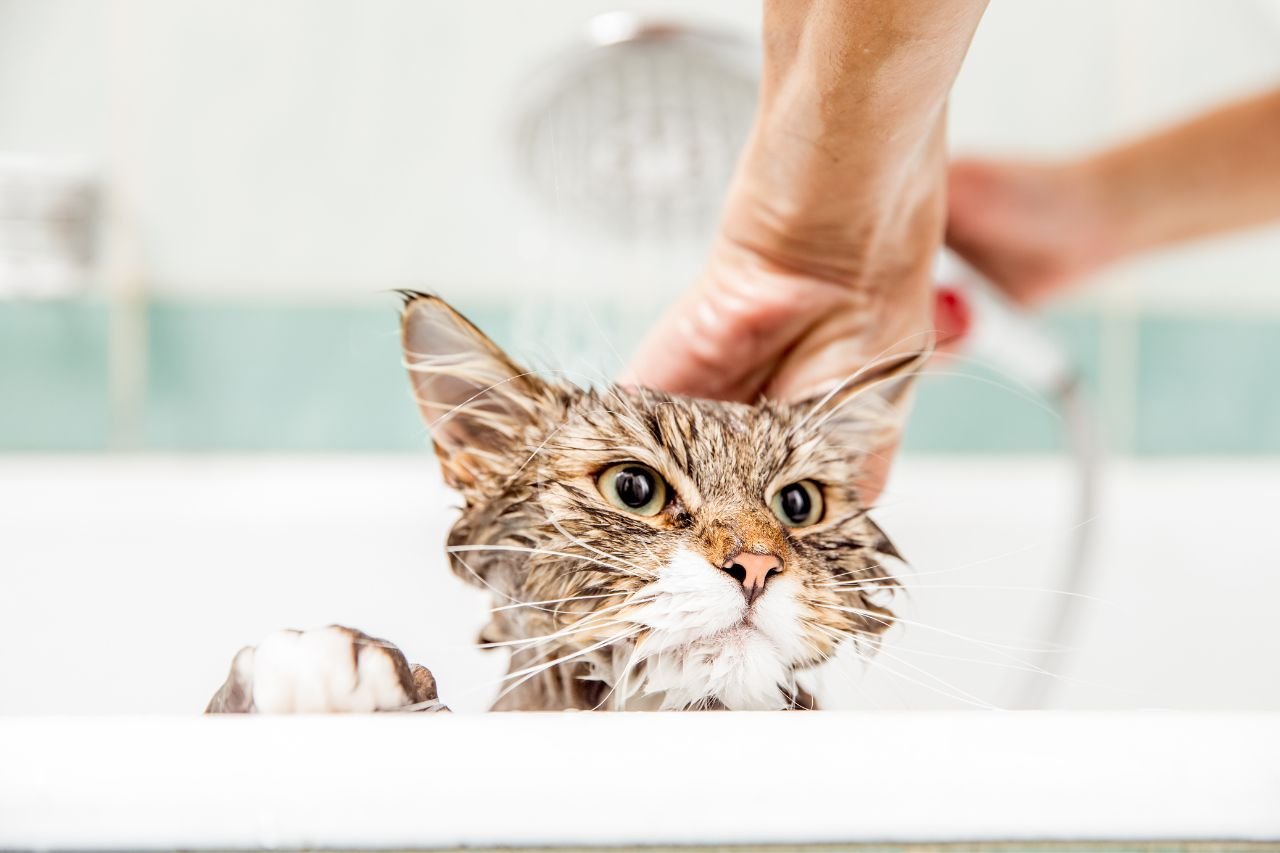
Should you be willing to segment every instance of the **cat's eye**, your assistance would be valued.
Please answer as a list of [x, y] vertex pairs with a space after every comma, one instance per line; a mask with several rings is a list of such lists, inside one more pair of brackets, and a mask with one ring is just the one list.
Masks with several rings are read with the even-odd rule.
[[645, 517], [654, 516], [664, 508], [668, 501], [669, 489], [664, 479], [654, 469], [638, 463], [628, 462], [614, 465], [605, 470], [597, 479], [597, 487], [603, 497], [616, 507], [630, 513]]
[[818, 484], [810, 480], [804, 480], [784, 486], [776, 492], [770, 503], [771, 508], [776, 517], [784, 524], [790, 527], [803, 527], [817, 523], [822, 517], [824, 508], [822, 492]]

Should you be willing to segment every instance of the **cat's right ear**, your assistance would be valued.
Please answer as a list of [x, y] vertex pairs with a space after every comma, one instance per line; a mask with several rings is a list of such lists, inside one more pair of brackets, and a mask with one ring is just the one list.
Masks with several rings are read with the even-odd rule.
[[519, 366], [473, 324], [438, 297], [407, 291], [401, 321], [403, 355], [419, 410], [429, 430], [447, 483], [463, 490], [507, 469], [525, 428], [534, 421], [538, 406], [547, 400], [549, 390], [545, 382]]
[[805, 422], [837, 434], [844, 449], [858, 461], [860, 472], [854, 483], [865, 505], [873, 505], [884, 486], [891, 460], [901, 440], [913, 385], [932, 355], [932, 349], [881, 358], [857, 371], [825, 394], [804, 404], [808, 411]]

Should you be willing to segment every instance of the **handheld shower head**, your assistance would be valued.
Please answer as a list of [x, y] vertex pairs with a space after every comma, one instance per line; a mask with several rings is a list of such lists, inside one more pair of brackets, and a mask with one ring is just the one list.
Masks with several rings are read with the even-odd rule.
[[[1075, 484], [1075, 517], [1057, 588], [1066, 594], [1057, 597], [1046, 627], [1044, 649], [1067, 649], [1074, 630], [1079, 599], [1089, 585], [1089, 565], [1097, 500], [1099, 468], [1099, 442], [1081, 372], [1065, 349], [1044, 327], [951, 251], [943, 250], [935, 265], [935, 280], [964, 292], [973, 318], [969, 328], [959, 352], [978, 363], [992, 367], [1022, 384], [1030, 391], [1049, 400], [1062, 418], [1064, 443], [1073, 465]], [[1042, 672], [1053, 662], [1050, 651], [1041, 651], [1021, 688], [1019, 706], [1036, 709], [1047, 705], [1054, 682]]]

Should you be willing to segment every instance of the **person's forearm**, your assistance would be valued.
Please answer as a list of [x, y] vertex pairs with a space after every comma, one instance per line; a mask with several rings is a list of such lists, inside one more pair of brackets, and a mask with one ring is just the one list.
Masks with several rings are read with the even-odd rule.
[[1177, 126], [1092, 157], [1082, 165], [1096, 189], [1113, 241], [1107, 254], [1118, 257], [1187, 240], [1280, 219], [1280, 88], [1269, 93], [1226, 106]]
[[934, 332], [930, 270], [944, 231], [944, 105], [986, 0], [765, 0], [763, 73], [757, 118], [730, 188], [708, 263], [696, 286], [666, 313], [640, 346], [624, 379], [681, 393], [748, 401], [762, 394], [791, 399], [841, 379], [888, 351], [928, 349]]
[[943, 152], [943, 122], [947, 95], [986, 3], [979, 0], [765, 0], [764, 67], [758, 117], [727, 204], [722, 236], [793, 270], [848, 281], [884, 275], [908, 259], [879, 257], [885, 250], [926, 236], [912, 231], [941, 232], [941, 211], [920, 209], [932, 200]]
[[[757, 119], [733, 181], [706, 269], [693, 289], [672, 305], [642, 342], [623, 380], [678, 393], [749, 402], [762, 397], [798, 401], [840, 386], [897, 356], [928, 351], [936, 336], [930, 270], [943, 235], [945, 110], [949, 91], [985, 5], [985, 0], [765, 0], [763, 74]], [[859, 488], [867, 505], [875, 502], [897, 434], [862, 448], [867, 460]], [[908, 394], [898, 393], [891, 405], [904, 410]]]

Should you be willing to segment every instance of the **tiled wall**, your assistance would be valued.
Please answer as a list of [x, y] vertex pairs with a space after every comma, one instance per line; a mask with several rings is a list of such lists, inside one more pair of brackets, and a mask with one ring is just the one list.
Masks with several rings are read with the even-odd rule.
[[[52, 303], [0, 302], [0, 450], [121, 449], [397, 449], [419, 446], [424, 438], [407, 398], [395, 343], [395, 286], [432, 288], [467, 308], [517, 350], [581, 368], [589, 377], [612, 372], [646, 321], [695, 274], [702, 249], [697, 239], [627, 243], [565, 225], [529, 199], [513, 169], [512, 106], [527, 75], [568, 44], [592, 14], [620, 7], [656, 14], [690, 15], [691, 4], [573, 0], [533, 4], [518, 0], [423, 0], [232, 2], [217, 0], [10, 0], [0, 4], [0, 150], [72, 156], [95, 166], [108, 192], [99, 274], [86, 298]], [[991, 5], [957, 86], [950, 114], [956, 150], [1067, 157], [1280, 79], [1280, 1], [1200, 3], [1159, 0], [1019, 0]], [[1275, 453], [1280, 442], [1280, 229], [1272, 228], [1174, 251], [1112, 271], [1048, 319], [1089, 375], [1109, 446], [1133, 453]], [[920, 450], [1031, 451], [1056, 447], [1061, 425], [996, 374], [952, 365], [978, 377], [930, 379], [921, 393], [909, 443]], [[759, 2], [707, 0], [696, 5], [696, 17], [751, 32], [756, 28]]]
[[[374, 294], [361, 304], [298, 304], [154, 302], [145, 309], [147, 352], [140, 394], [114, 395], [108, 307], [101, 303], [0, 303], [0, 448], [8, 450], [68, 450], [123, 449], [190, 450], [384, 451], [422, 448], [426, 438], [410, 400], [398, 349], [395, 296]], [[1095, 311], [1051, 315], [1047, 323], [1084, 372], [1102, 437], [1111, 450], [1141, 454], [1280, 453], [1280, 384], [1272, 374], [1280, 363], [1280, 323], [1272, 319], [1142, 316], [1134, 322], [1135, 359], [1106, 362], [1104, 322]], [[1062, 447], [1063, 427], [1051, 398], [1041, 397], [998, 370], [959, 361], [941, 366], [921, 387], [907, 448], [924, 452], [1040, 452]], [[568, 365], [581, 381], [594, 381], [592, 364], [607, 372], [613, 347], [624, 346], [638, 334], [644, 321], [566, 304], [556, 310], [577, 320], [575, 334], [555, 356], [502, 305], [462, 301], [474, 320], [529, 363]], [[1134, 394], [1108, 395], [1111, 385], [1135, 388]]]

